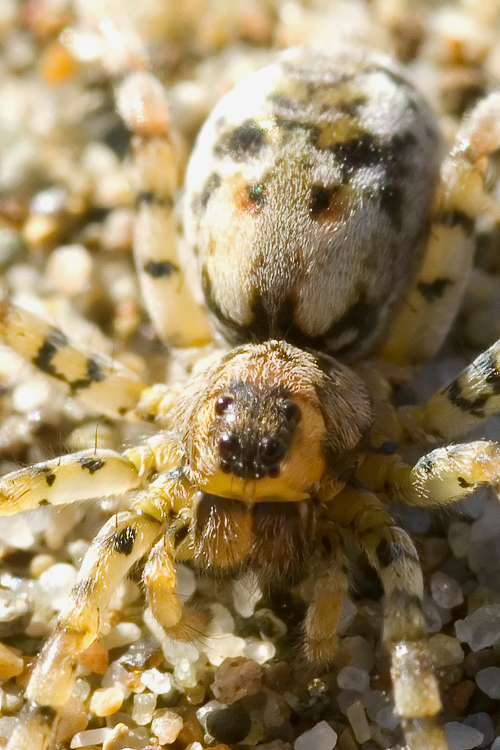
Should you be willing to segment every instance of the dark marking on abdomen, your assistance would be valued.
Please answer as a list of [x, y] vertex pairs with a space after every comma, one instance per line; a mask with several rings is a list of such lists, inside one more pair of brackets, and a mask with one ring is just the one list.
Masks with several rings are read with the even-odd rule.
[[[262, 342], [271, 339], [282, 339], [300, 348], [309, 348], [327, 353], [334, 356], [352, 358], [363, 343], [368, 340], [377, 327], [379, 306], [367, 301], [364, 293], [360, 294], [357, 301], [323, 334], [316, 336], [304, 333], [295, 321], [295, 302], [289, 297], [284, 299], [274, 315], [270, 315], [262, 295], [255, 295], [252, 309], [253, 319], [249, 324], [242, 325], [232, 320], [223, 313], [213, 295], [211, 282], [206, 267], [202, 271], [202, 288], [207, 308], [217, 321], [226, 341], [234, 347], [251, 342]], [[347, 332], [352, 332], [352, 339], [349, 343], [337, 347], [335, 342]]]

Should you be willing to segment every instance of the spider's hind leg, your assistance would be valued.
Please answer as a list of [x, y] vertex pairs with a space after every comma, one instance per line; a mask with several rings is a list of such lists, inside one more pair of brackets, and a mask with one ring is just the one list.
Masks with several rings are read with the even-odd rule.
[[415, 546], [406, 532], [397, 527], [379, 498], [366, 490], [346, 488], [338, 496], [332, 510], [332, 518], [336, 518], [340, 527], [353, 534], [353, 539], [360, 545], [380, 579], [384, 590], [385, 602], [383, 640], [391, 658], [391, 673], [394, 689], [395, 712], [400, 716], [409, 750], [448, 750], [448, 745], [437, 720], [441, 705], [438, 684], [432, 667], [422, 606], [423, 586], [422, 571]]
[[[182, 169], [183, 151], [171, 126], [169, 110], [165, 90], [161, 84], [147, 69], [146, 53], [139, 35], [132, 25], [123, 0], [104, 0], [98, 4], [80, 2], [77, 9], [84, 23], [99, 29], [105, 44], [104, 63], [115, 76], [118, 71], [124, 79], [116, 91], [117, 110], [133, 135], [133, 149], [137, 178], [137, 214], [134, 235], [134, 253], [143, 299], [158, 336], [176, 346], [194, 346], [210, 341], [211, 337], [204, 309], [197, 301], [193, 292], [197, 272], [195, 267], [183, 268], [183, 259], [177, 235], [178, 220], [175, 205]], [[183, 278], [183, 272], [194, 274], [189, 281]], [[102, 16], [107, 17], [107, 24], [102, 23]]]
[[419, 268], [405, 296], [401, 309], [382, 354], [386, 360], [399, 364], [419, 364], [428, 360], [437, 352], [457, 313], [467, 283], [475, 249], [475, 221], [481, 214], [500, 222], [500, 202], [487, 192], [485, 184], [488, 167], [488, 157], [500, 147], [500, 93], [494, 92], [479, 103], [471, 112], [457, 132], [454, 146], [442, 165], [437, 194], [432, 216], [428, 244]]

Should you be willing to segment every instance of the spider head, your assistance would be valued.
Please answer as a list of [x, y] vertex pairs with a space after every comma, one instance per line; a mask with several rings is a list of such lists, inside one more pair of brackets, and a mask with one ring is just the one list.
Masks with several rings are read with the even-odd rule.
[[241, 499], [250, 504], [258, 500], [277, 502], [301, 501], [313, 495], [326, 475], [332, 478], [330, 456], [342, 463], [342, 456], [356, 447], [371, 416], [369, 400], [359, 379], [351, 371], [328, 358], [327, 363], [333, 372], [325, 372], [317, 355], [296, 348], [282, 341], [269, 341], [234, 349], [209, 369], [196, 377], [180, 404], [180, 409], [184, 411], [184, 438], [188, 467], [199, 488], [210, 494]]

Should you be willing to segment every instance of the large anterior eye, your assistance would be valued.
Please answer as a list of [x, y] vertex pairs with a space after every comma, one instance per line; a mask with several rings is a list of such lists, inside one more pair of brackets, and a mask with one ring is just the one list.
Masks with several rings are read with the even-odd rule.
[[229, 396], [218, 397], [215, 407], [215, 414], [219, 415], [223, 414], [232, 404], [235, 400]]
[[283, 405], [281, 409], [283, 415], [289, 422], [294, 423], [298, 423], [301, 418], [301, 411], [299, 407], [295, 403], [291, 401], [286, 401]]

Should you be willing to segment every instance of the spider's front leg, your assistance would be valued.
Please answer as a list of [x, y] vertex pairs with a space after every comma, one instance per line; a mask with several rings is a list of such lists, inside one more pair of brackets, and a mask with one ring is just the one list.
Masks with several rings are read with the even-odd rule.
[[138, 509], [117, 514], [107, 522], [87, 552], [67, 606], [60, 615], [54, 631], [41, 652], [27, 689], [28, 704], [7, 746], [7, 750], [44, 750], [51, 747], [54, 733], [57, 729], [58, 709], [66, 704], [72, 693], [75, 669], [78, 656], [96, 640], [100, 633], [103, 623], [102, 619], [112, 594], [131, 568], [154, 544], [162, 529], [161, 523], [155, 518], [141, 514], [139, 505]]
[[332, 518], [360, 545], [381, 580], [385, 597], [385, 609], [383, 639], [391, 658], [391, 673], [394, 689], [395, 711], [401, 718], [408, 748], [412, 750], [447, 750], [448, 745], [436, 718], [441, 708], [438, 684], [432, 668], [422, 607], [423, 579], [417, 552], [413, 543], [407, 533], [396, 526], [379, 498], [367, 491], [347, 487], [339, 494], [331, 509]]

